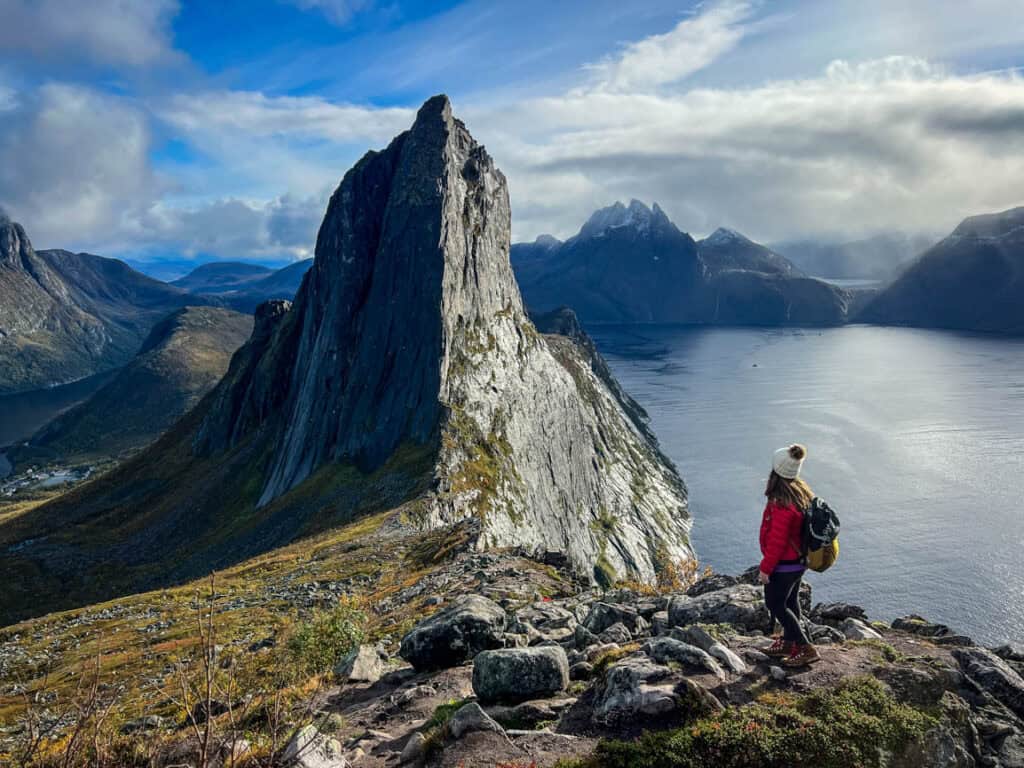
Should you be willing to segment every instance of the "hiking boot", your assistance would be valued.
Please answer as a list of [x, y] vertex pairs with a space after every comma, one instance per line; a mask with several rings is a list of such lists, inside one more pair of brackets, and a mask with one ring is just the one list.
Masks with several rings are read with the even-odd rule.
[[790, 641], [785, 641], [781, 636], [776, 638], [775, 642], [762, 652], [766, 655], [772, 658], [785, 658], [791, 655], [794, 649], [794, 644]]
[[789, 656], [782, 661], [784, 666], [791, 668], [807, 666], [821, 660], [821, 658], [815, 646], [811, 644], [794, 646]]

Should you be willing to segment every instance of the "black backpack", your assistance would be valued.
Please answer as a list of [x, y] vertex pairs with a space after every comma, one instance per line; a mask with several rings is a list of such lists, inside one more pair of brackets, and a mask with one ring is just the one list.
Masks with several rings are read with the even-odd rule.
[[822, 572], [831, 567], [838, 558], [839, 552], [838, 536], [841, 523], [836, 512], [822, 498], [816, 497], [812, 501], [810, 508], [804, 511], [801, 539], [801, 550], [804, 561], [811, 570]]

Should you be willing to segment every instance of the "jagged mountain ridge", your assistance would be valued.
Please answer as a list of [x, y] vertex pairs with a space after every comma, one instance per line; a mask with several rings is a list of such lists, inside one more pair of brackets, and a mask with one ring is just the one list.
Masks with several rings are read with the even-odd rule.
[[[509, 262], [510, 213], [505, 178], [452, 112], [446, 97], [424, 104], [413, 127], [380, 152], [370, 152], [349, 171], [333, 196], [317, 239], [316, 258], [292, 306], [280, 301], [260, 306], [250, 341], [236, 354], [222, 383], [163, 438], [123, 467], [0, 529], [0, 545], [15, 553], [0, 566], [0, 576], [28, 573], [6, 597], [0, 620], [186, 579], [359, 516], [404, 505], [407, 523], [426, 529], [467, 522], [478, 547], [500, 546], [563, 550], [581, 575], [604, 581], [630, 577], [650, 580], [662, 563], [691, 557], [685, 485], [594, 369], [590, 353], [569, 338], [541, 335], [527, 317]], [[46, 590], [48, 603], [31, 598]]]
[[123, 364], [134, 355], [154, 324], [166, 314], [188, 304], [210, 304], [209, 300], [197, 297], [138, 273], [120, 261], [82, 253], [76, 254], [61, 250], [35, 251], [23, 227], [0, 213], [0, 394], [24, 391], [76, 380]]
[[678, 229], [656, 203], [650, 208], [635, 199], [628, 206], [618, 203], [595, 212], [576, 235], [563, 243], [550, 238], [513, 246], [512, 257], [524, 296], [530, 307], [543, 312], [565, 305], [571, 306], [584, 322], [659, 323], [761, 325], [835, 325], [845, 321], [852, 302], [852, 294], [806, 276], [784, 257], [732, 230], [720, 229], [700, 242]]
[[862, 311], [857, 320], [873, 323], [1021, 334], [1024, 330], [1024, 206], [993, 214], [968, 217], [947, 237], [924, 253]]
[[200, 399], [218, 383], [226, 371], [232, 355], [249, 338], [253, 324], [250, 316], [222, 308], [204, 307], [187, 307], [174, 312], [154, 327], [136, 356], [107, 383], [87, 400], [59, 416], [41, 429], [25, 444], [7, 453], [15, 466], [49, 460], [78, 461], [114, 456], [146, 446], [198, 403]]

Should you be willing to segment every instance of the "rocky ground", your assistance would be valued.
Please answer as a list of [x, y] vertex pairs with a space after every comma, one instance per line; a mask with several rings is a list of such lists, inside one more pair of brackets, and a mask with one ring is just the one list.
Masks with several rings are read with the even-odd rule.
[[[944, 627], [913, 616], [887, 624], [869, 621], [862, 607], [842, 604], [816, 605], [807, 624], [823, 659], [807, 669], [789, 670], [765, 656], [767, 619], [760, 592], [749, 575], [739, 578], [716, 575], [700, 581], [681, 594], [644, 596], [628, 590], [525, 602], [471, 595], [455, 599], [407, 633], [394, 657], [383, 648], [364, 648], [349, 680], [324, 696], [320, 714], [329, 734], [306, 730], [299, 765], [326, 766], [543, 766], [579, 759], [581, 765], [691, 765], [683, 757], [665, 762], [664, 756], [636, 754], [634, 763], [617, 762], [601, 744], [634, 740], [644, 731], [723, 726], [739, 713], [800, 706], [801, 701], [845, 691], [851, 722], [867, 715], [909, 723], [901, 733], [878, 732], [878, 742], [842, 744], [849, 761], [830, 763], [825, 755], [813, 764], [917, 766], [1024, 766], [1024, 649], [1010, 646], [988, 651]], [[749, 744], [718, 744], [723, 765], [803, 765], [752, 740]], [[729, 749], [749, 751], [748, 762], [729, 762]], [[834, 728], [823, 716], [809, 728]], [[860, 736], [875, 738], [869, 722]], [[872, 709], [882, 700], [888, 708], [884, 714]], [[806, 727], [781, 722], [777, 729]]]
[[[220, 576], [218, 620], [228, 626], [234, 616], [247, 618], [234, 635], [225, 632], [225, 657], [233, 650], [244, 660], [270, 659], [288, 633], [289, 621], [270, 622], [274, 605], [306, 612], [349, 595], [363, 595], [369, 610], [368, 639], [309, 694], [307, 719], [290, 721], [297, 730], [283, 754], [288, 764], [313, 768], [400, 766], [557, 766], [567, 768], [610, 766], [956, 766], [1024, 766], [1024, 647], [983, 648], [946, 627], [912, 616], [888, 624], [870, 620], [863, 608], [842, 604], [814, 605], [808, 586], [802, 594], [810, 631], [823, 659], [808, 669], [788, 670], [761, 652], [771, 641], [766, 613], [753, 570], [738, 577], [714, 574], [663, 595], [650, 590], [592, 590], [574, 582], [557, 552], [539, 561], [513, 551], [478, 553], [464, 547], [459, 536], [408, 537], [398, 516], [388, 516], [346, 539], [331, 540], [293, 562], [291, 552], [243, 569], [249, 580], [260, 569], [258, 581], [233, 582], [231, 573]], [[145, 678], [146, 687], [121, 730], [171, 745], [155, 764], [193, 765], [188, 725], [155, 694], [168, 690], [174, 668], [164, 650], [184, 644], [190, 615], [171, 612], [153, 594], [22, 624], [0, 640], [0, 661], [10, 702], [17, 693], [8, 681], [50, 660], [97, 651], [90, 638], [106, 637], [102, 658], [119, 660], [119, 677]], [[131, 667], [125, 660], [136, 644], [147, 667]], [[5, 736], [17, 739], [20, 729], [10, 726]]]

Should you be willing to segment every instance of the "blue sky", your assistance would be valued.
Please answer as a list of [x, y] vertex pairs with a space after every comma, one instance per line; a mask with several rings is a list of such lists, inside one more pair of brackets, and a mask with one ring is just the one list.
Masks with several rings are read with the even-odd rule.
[[442, 91], [509, 177], [516, 239], [572, 235], [591, 211], [619, 199], [657, 200], [681, 227], [698, 236], [725, 225], [767, 242], [792, 237], [852, 237], [891, 229], [943, 234], [966, 215], [1024, 204], [1024, 80], [1024, 4], [1016, 0], [975, 0], [969, 4], [929, 0], [715, 0], [707, 2], [416, 2], [361, 0], [135, 0], [0, 0], [0, 204], [25, 225], [37, 247], [66, 247], [137, 259], [291, 259], [309, 256], [327, 198], [351, 163], [408, 126], [419, 103]]

